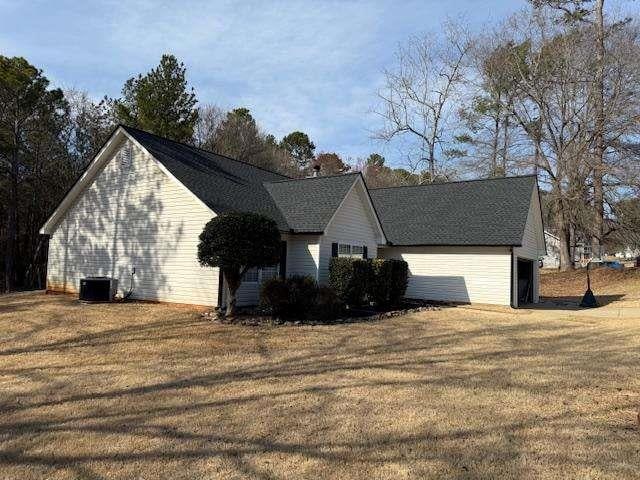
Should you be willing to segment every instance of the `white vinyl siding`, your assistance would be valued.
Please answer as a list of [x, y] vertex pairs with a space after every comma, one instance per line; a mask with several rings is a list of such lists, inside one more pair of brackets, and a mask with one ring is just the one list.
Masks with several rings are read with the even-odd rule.
[[311, 276], [317, 280], [318, 276], [320, 248], [320, 237], [316, 235], [291, 235], [287, 237], [287, 252], [286, 275], [289, 277], [294, 275]]
[[375, 221], [367, 204], [366, 192], [358, 181], [346, 196], [342, 204], [336, 212], [320, 242], [320, 258], [318, 279], [319, 283], [324, 284], [328, 283], [328, 273], [329, 263], [332, 256], [332, 243], [366, 246], [368, 259], [377, 257], [378, 240]]
[[[319, 236], [315, 235], [285, 235], [282, 236], [282, 240], [287, 242], [286, 275], [288, 277], [295, 275], [310, 276], [317, 279], [318, 267], [319, 245]], [[254, 306], [259, 303], [260, 291], [263, 283], [269, 278], [277, 277], [279, 271], [273, 267], [269, 267], [251, 274], [249, 279], [242, 282], [236, 294], [237, 306]]]
[[[517, 292], [517, 258], [533, 260], [533, 301], [537, 303], [539, 300], [539, 273], [538, 259], [545, 255], [545, 242], [539, 202], [538, 191], [534, 189], [532, 195], [521, 247], [515, 247], [513, 253], [513, 284], [514, 292]], [[517, 306], [517, 295], [514, 295], [514, 306]]]
[[[130, 289], [131, 269], [136, 268], [134, 280], [133, 298], [147, 300], [207, 305], [217, 305], [218, 269], [200, 267], [197, 260], [198, 237], [204, 225], [214, 214], [181, 185], [169, 176], [148, 153], [127, 139], [107, 161], [103, 169], [80, 195], [55, 228], [50, 239], [47, 275], [47, 289], [74, 292], [78, 291], [80, 279], [87, 276], [109, 276], [118, 279], [118, 291], [123, 294]], [[131, 158], [125, 158], [127, 150], [131, 149]]]
[[544, 235], [540, 213], [540, 209], [537, 190], [533, 190], [532, 197], [526, 223], [521, 247], [514, 247], [514, 256], [522, 258], [533, 259], [537, 260], [545, 254]]
[[447, 301], [467, 303], [480, 303], [510, 305], [511, 296], [510, 285], [511, 253], [509, 247], [384, 247], [379, 250], [380, 257], [402, 259], [408, 263], [409, 271], [409, 279], [406, 297], [438, 301]]

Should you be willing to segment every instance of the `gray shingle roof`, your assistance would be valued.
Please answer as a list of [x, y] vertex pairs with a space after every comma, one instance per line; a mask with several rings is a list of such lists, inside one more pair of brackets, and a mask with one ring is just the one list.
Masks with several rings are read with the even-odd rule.
[[287, 222], [295, 231], [308, 232], [323, 232], [329, 221], [349, 190], [360, 176], [359, 172], [343, 175], [314, 177], [305, 179], [288, 180], [263, 184], [266, 188], [283, 214]]
[[160, 162], [182, 183], [210, 208], [219, 214], [231, 211], [249, 211], [263, 214], [273, 219], [281, 230], [289, 230], [289, 226], [271, 197], [262, 186], [263, 182], [287, 179], [288, 177], [239, 161], [157, 136], [131, 127], [122, 127]]
[[299, 233], [324, 231], [327, 223], [356, 179], [357, 175], [332, 176], [304, 179], [294, 179], [236, 160], [161, 137], [131, 127], [121, 126], [182, 183], [210, 208], [219, 214], [231, 211], [248, 211], [262, 214], [274, 219], [281, 231], [293, 231]]
[[426, 185], [372, 189], [370, 193], [388, 240], [395, 245], [499, 245], [512, 246], [521, 245], [533, 189], [537, 187], [535, 175]]

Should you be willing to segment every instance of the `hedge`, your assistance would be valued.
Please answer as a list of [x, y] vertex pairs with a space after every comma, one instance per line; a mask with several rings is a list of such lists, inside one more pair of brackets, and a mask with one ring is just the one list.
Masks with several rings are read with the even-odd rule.
[[265, 282], [261, 289], [260, 302], [262, 306], [269, 309], [273, 315], [285, 317], [289, 318], [298, 317], [302, 318], [314, 304], [316, 299], [318, 288], [316, 280], [309, 276], [293, 276], [284, 280], [277, 278], [271, 279]]
[[404, 298], [408, 283], [408, 265], [406, 261], [400, 260], [393, 259], [388, 260], [391, 264], [391, 278], [389, 296], [389, 301], [391, 305], [397, 305]]
[[406, 261], [393, 259], [378, 259], [368, 260], [343, 257], [333, 257], [329, 266], [329, 284], [341, 301], [350, 306], [358, 306], [367, 301], [373, 302], [379, 306], [397, 305], [402, 299], [406, 291], [408, 278], [408, 267]]
[[329, 285], [337, 295], [341, 302], [351, 306], [357, 306], [363, 303], [368, 290], [372, 275], [371, 261], [346, 257], [335, 257], [331, 259], [329, 267]]
[[374, 259], [371, 261], [372, 265], [372, 276], [369, 287], [369, 299], [379, 306], [387, 306], [390, 302], [390, 297], [392, 278], [392, 261], [381, 259]]

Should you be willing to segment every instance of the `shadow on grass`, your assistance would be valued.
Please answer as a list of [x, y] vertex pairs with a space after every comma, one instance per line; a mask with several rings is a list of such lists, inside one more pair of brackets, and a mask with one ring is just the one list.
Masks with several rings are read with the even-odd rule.
[[[584, 308], [580, 306], [582, 300], [582, 296], [541, 296], [539, 304], [529, 304], [524, 307], [528, 308], [550, 310], [580, 310]], [[608, 295], [595, 295], [598, 302], [598, 306], [605, 306], [615, 302], [621, 301], [625, 296], [624, 294]]]
[[[459, 416], [476, 416], [495, 408], [495, 412], [481, 427], [472, 421], [407, 425], [407, 432], [394, 426], [403, 420], [401, 406], [385, 402], [385, 396], [406, 392], [406, 401], [421, 407], [438, 408], [437, 396], [420, 399], [420, 395], [457, 388], [465, 398], [487, 392], [500, 396], [515, 395], [530, 399], [549, 398], [563, 390], [566, 402], [581, 403], [582, 388], [611, 388], [610, 377], [636, 369], [637, 330], [624, 331], [555, 322], [524, 321], [477, 323], [463, 331], [454, 320], [443, 329], [433, 311], [430, 322], [419, 316], [402, 317], [370, 325], [338, 325], [334, 329], [311, 327], [273, 330], [274, 335], [297, 335], [289, 347], [270, 347], [269, 337], [253, 329], [228, 328], [197, 320], [154, 320], [142, 325], [129, 325], [24, 348], [7, 348], [2, 356], [18, 355], [33, 363], [28, 354], [68, 350], [73, 376], [62, 376], [58, 365], [24, 365], [39, 370], [41, 376], [29, 394], [20, 399], [3, 395], [0, 422], [0, 466], [71, 468], [88, 478], [100, 478], [95, 465], [117, 466], [179, 462], [197, 476], [198, 460], [225, 460], [240, 474], [256, 478], [273, 478], [276, 474], [250, 459], [274, 454], [282, 461], [313, 461], [330, 470], [339, 464], [352, 471], [381, 468], [390, 464], [412, 465], [414, 476], [428, 476], [424, 465], [434, 461], [463, 478], [482, 477], [487, 464], [500, 463], [502, 476], [521, 477], [533, 475], [521, 458], [537, 456], [533, 446], [540, 442], [558, 446], [543, 455], [553, 469], [582, 468], [601, 474], [629, 474], [635, 467], [620, 460], [637, 456], [638, 431], [611, 423], [608, 418], [620, 408], [631, 408], [637, 398], [622, 399], [614, 405], [590, 405], [588, 414], [562, 405], [545, 412], [522, 410], [519, 415], [509, 415], [509, 401], [488, 405], [482, 397], [472, 403], [477, 411], [461, 410]], [[184, 351], [160, 349], [164, 341], [174, 341], [194, 326], [201, 335], [246, 335], [246, 357], [240, 366], [225, 360], [225, 354], [194, 348]], [[98, 366], [124, 374], [155, 367], [165, 378], [136, 385], [102, 385], [85, 388]], [[117, 352], [133, 342], [158, 342], [158, 353], [137, 358], [89, 357], [84, 361], [78, 355], [106, 347]], [[43, 442], [53, 443], [70, 438], [93, 438], [93, 448], [42, 453]], [[365, 428], [379, 416], [378, 403], [388, 410], [387, 427], [375, 427], [365, 435], [330, 436], [350, 422], [353, 433]], [[561, 446], [574, 440], [575, 431], [581, 431], [581, 442], [589, 447], [589, 455], [575, 454]], [[145, 448], [116, 448], [111, 444], [118, 439], [142, 439]], [[365, 391], [369, 409], [358, 409], [359, 392]], [[270, 422], [260, 431], [250, 427], [256, 421]], [[311, 341], [303, 348], [294, 342], [307, 338]], [[354, 424], [351, 415], [361, 415]]]

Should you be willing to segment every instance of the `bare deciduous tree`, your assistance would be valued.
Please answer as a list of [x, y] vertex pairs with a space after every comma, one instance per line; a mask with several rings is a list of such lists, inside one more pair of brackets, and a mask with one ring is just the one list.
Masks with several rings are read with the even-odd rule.
[[212, 104], [207, 104], [199, 107], [198, 110], [198, 119], [194, 127], [193, 146], [207, 150], [212, 150], [215, 142], [215, 134], [225, 117], [225, 113], [219, 106]]
[[464, 77], [465, 62], [471, 46], [471, 40], [466, 32], [451, 25], [445, 25], [445, 37], [441, 39], [434, 36], [415, 37], [398, 50], [396, 69], [385, 71], [385, 86], [377, 93], [382, 104], [377, 111], [384, 119], [385, 125], [377, 134], [378, 138], [389, 141], [401, 136], [407, 137], [419, 155], [410, 157], [411, 168], [415, 171], [426, 161], [429, 181], [434, 181], [442, 168], [437, 163], [447, 140], [445, 133], [455, 110], [455, 101]]

